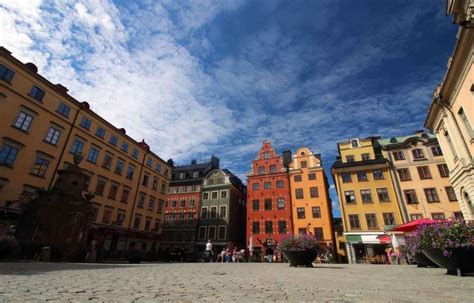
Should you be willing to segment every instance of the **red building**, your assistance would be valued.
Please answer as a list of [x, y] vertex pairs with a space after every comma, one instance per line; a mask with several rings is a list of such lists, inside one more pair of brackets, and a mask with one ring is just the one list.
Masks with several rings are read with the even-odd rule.
[[282, 155], [278, 155], [272, 146], [270, 141], [264, 141], [257, 158], [252, 162], [252, 170], [248, 175], [247, 184], [248, 188], [247, 195], [247, 245], [250, 245], [250, 239], [251, 237], [255, 256], [265, 255], [265, 251], [269, 248], [274, 250], [283, 237], [292, 231], [292, 219], [290, 186], [288, 170], [288, 166], [291, 161], [291, 151], [283, 151]]

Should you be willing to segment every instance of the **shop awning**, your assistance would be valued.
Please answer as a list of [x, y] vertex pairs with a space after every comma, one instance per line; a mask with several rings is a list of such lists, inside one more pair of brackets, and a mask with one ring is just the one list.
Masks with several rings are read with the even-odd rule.
[[377, 237], [380, 242], [380, 243], [384, 244], [389, 243], [391, 243], [391, 236], [387, 234], [382, 234], [384, 235], [381, 235]]
[[355, 243], [362, 243], [362, 239], [361, 235], [345, 235], [346, 242]]
[[442, 220], [419, 219], [414, 221], [413, 221], [403, 224], [397, 226], [392, 229], [391, 231], [408, 232], [410, 232], [416, 230], [418, 227], [419, 226], [423, 224], [431, 224], [435, 223], [442, 222]]

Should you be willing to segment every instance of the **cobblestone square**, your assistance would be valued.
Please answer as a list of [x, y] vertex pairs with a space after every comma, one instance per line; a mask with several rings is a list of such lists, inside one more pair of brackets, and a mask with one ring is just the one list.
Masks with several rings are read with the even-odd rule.
[[47, 301], [95, 301], [112, 302], [149, 301], [178, 301], [182, 302], [197, 301], [306, 301], [329, 302], [472, 302], [474, 291], [474, 277], [458, 277], [445, 275], [445, 269], [421, 268], [406, 266], [349, 265], [343, 264], [319, 265], [314, 268], [291, 268], [286, 264], [248, 263], [229, 264], [223, 263], [185, 263], [129, 265], [125, 264], [14, 263], [0, 263], [0, 302]]

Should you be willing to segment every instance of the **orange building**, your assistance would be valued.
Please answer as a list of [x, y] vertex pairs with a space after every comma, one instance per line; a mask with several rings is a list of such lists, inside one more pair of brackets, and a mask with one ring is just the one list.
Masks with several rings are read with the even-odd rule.
[[334, 251], [334, 234], [332, 224], [332, 214], [331, 201], [328, 191], [328, 182], [319, 155], [316, 155], [306, 147], [300, 147], [292, 157], [292, 161], [289, 167], [292, 208], [293, 228], [295, 234], [311, 233], [315, 236], [317, 240], [326, 244]]
[[120, 256], [133, 243], [148, 252], [157, 249], [163, 219], [167, 190], [170, 178], [171, 166], [153, 152], [144, 141], [138, 142], [127, 135], [125, 129], [117, 128], [91, 110], [87, 102], [79, 102], [68, 94], [68, 89], [60, 84], [53, 84], [39, 74], [35, 65], [31, 63], [24, 64], [12, 56], [10, 52], [0, 46], [0, 217], [0, 228], [6, 229], [15, 219], [18, 214], [20, 205], [28, 202], [35, 197], [37, 189], [51, 189], [56, 177], [56, 171], [72, 163], [74, 154], [83, 153], [85, 160], [80, 166], [90, 174], [90, 181], [85, 191], [91, 191], [95, 196], [91, 201], [96, 209], [92, 233], [97, 241], [97, 248], [105, 256]]

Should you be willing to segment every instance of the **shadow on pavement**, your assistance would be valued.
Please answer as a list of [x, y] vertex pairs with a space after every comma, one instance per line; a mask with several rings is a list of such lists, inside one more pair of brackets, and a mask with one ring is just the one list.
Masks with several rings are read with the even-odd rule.
[[109, 264], [87, 263], [47, 263], [25, 262], [0, 262], [0, 276], [5, 275], [30, 275], [41, 274], [49, 272], [71, 270], [95, 270], [108, 269], [130, 267], [136, 267], [141, 265], [133, 264]]

